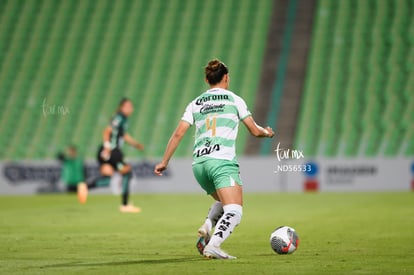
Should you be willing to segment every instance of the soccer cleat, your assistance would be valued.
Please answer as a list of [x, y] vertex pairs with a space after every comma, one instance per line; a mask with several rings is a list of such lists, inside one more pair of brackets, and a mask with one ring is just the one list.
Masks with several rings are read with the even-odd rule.
[[203, 224], [198, 230], [198, 234], [199, 238], [196, 244], [197, 250], [199, 251], [200, 255], [203, 255], [203, 252], [205, 247], [208, 243], [210, 239], [210, 233], [208, 229], [206, 224]]
[[120, 212], [125, 213], [140, 213], [142, 211], [141, 208], [137, 207], [133, 205], [121, 205], [120, 208]]
[[203, 255], [207, 258], [212, 259], [236, 259], [236, 257], [230, 255], [225, 252], [218, 247], [216, 247], [212, 245], [207, 245], [204, 249]]
[[82, 182], [77, 185], [77, 195], [78, 199], [81, 204], [85, 204], [87, 200], [88, 194], [88, 187], [86, 183]]

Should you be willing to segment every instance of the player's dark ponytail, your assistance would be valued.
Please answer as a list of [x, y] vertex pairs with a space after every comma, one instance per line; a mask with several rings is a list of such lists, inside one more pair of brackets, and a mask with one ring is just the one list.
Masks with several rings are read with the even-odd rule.
[[223, 79], [224, 75], [228, 74], [228, 69], [226, 65], [218, 59], [214, 59], [210, 61], [209, 62], [205, 68], [205, 75], [207, 80], [210, 85], [214, 85], [218, 83]]

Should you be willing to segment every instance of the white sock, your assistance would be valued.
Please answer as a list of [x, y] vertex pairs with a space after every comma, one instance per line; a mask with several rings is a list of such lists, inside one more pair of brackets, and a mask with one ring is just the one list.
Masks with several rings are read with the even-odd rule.
[[207, 226], [209, 231], [215, 226], [217, 222], [223, 214], [223, 207], [221, 202], [219, 201], [215, 201], [211, 206], [209, 210], [208, 215], [205, 221], [205, 223]]
[[223, 205], [224, 212], [223, 216], [218, 221], [213, 235], [210, 240], [209, 245], [212, 245], [218, 247], [228, 238], [233, 231], [236, 226], [240, 223], [242, 215], [242, 206], [235, 204], [229, 204], [224, 206]]

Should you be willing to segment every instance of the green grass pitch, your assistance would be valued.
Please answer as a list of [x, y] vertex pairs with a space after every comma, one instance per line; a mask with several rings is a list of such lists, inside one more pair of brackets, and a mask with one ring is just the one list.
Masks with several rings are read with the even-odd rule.
[[[52, 195], [17, 197], [0, 196], [0, 274], [214, 274], [315, 274], [414, 274], [414, 193], [333, 193], [289, 194], [280, 193], [268, 194], [246, 194], [244, 200], [244, 213], [241, 224], [222, 247], [239, 259], [231, 261], [207, 260], [199, 256], [195, 246], [197, 229], [203, 221], [212, 200], [201, 194], [189, 194], [133, 195], [133, 201], [144, 209], [141, 214], [121, 214], [118, 210], [119, 197], [109, 195], [91, 195], [86, 205], [79, 205], [74, 195]], [[298, 250], [292, 255], [277, 255], [270, 249], [269, 240], [270, 233], [279, 225], [288, 225], [296, 228], [301, 240]]]

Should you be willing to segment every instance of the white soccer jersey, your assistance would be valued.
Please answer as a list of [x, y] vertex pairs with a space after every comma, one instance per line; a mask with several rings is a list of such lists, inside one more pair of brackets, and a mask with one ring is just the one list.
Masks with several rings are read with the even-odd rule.
[[244, 100], [232, 92], [221, 88], [214, 88], [207, 91], [194, 100], [187, 106], [184, 114], [182, 120], [196, 126], [194, 149], [193, 153], [194, 163], [198, 163], [211, 158], [215, 159], [236, 160], [235, 146], [238, 130], [239, 121], [251, 115]]

